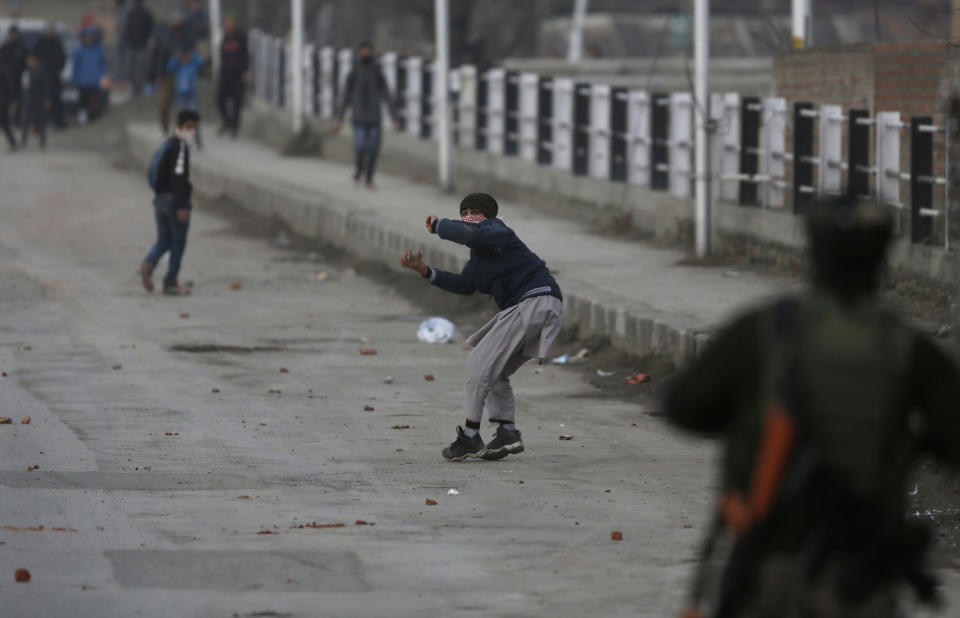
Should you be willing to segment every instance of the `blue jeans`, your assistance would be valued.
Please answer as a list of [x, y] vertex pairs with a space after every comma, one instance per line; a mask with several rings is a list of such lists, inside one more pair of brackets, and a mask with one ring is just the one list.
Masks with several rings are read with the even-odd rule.
[[381, 133], [381, 127], [379, 123], [374, 124], [354, 123], [353, 130], [356, 159], [356, 172], [357, 178], [365, 172], [368, 184], [372, 182], [377, 157], [380, 145]]
[[172, 211], [171, 214], [162, 214], [158, 211], [155, 215], [157, 227], [157, 241], [144, 260], [150, 264], [151, 268], [155, 268], [162, 256], [169, 251], [169, 269], [163, 281], [164, 288], [174, 287], [178, 285], [178, 275], [186, 245], [187, 234], [189, 227], [189, 223], [181, 223], [176, 216], [176, 211]]
[[[176, 93], [175, 98], [176, 108], [178, 112], [187, 109], [197, 111], [198, 109], [197, 97], [196, 93]], [[196, 140], [196, 145], [198, 149], [202, 148], [202, 140], [200, 124], [198, 122]]]

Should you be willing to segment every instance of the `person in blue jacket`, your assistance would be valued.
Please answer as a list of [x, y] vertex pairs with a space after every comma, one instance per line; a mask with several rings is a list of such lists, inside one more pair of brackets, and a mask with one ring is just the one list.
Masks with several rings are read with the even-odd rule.
[[[178, 112], [185, 110], [197, 111], [198, 107], [197, 96], [198, 79], [206, 70], [207, 62], [200, 54], [185, 44], [168, 62], [168, 73], [173, 80], [175, 100]], [[202, 139], [198, 128], [196, 143], [197, 149], [202, 148]]]
[[[434, 285], [449, 292], [467, 295], [479, 292], [491, 295], [501, 311], [466, 340], [473, 347], [466, 360], [465, 406], [466, 418], [465, 427], [457, 427], [457, 439], [441, 453], [448, 461], [460, 461], [470, 457], [499, 459], [525, 450], [515, 422], [515, 403], [509, 377], [531, 358], [544, 359], [561, 328], [563, 313], [561, 289], [541, 258], [532, 252], [498, 216], [498, 203], [487, 193], [472, 193], [460, 202], [460, 220], [427, 217], [426, 226], [430, 233], [470, 248], [470, 257], [460, 274], [432, 268], [422, 262], [422, 252], [405, 251], [400, 265], [417, 271]], [[490, 423], [499, 423], [494, 438], [486, 445], [478, 433], [485, 405]]]
[[82, 44], [72, 53], [72, 81], [77, 86], [80, 97], [81, 109], [85, 110], [87, 120], [95, 120], [102, 112], [104, 107], [103, 102], [103, 86], [108, 70], [108, 62], [105, 50], [100, 40], [98, 29], [92, 26], [84, 29], [82, 36]]

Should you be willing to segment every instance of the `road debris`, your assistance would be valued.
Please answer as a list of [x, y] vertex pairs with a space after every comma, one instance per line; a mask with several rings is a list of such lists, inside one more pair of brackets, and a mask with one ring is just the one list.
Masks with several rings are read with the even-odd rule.
[[289, 369], [285, 367], [281, 367], [279, 370], [280, 373], [289, 373]]
[[459, 491], [453, 488], [452, 488], [448, 490], [447, 495], [459, 495], [460, 493]]
[[243, 288], [243, 283], [238, 281], [234, 282], [233, 282], [229, 285], [230, 289], [235, 291], [240, 290]]
[[0, 372], [0, 375], [2, 375], [2, 377], [7, 377], [8, 375], [6, 371], [2, 371], [4, 372]]
[[35, 470], [34, 465], [33, 467], [32, 465], [27, 467], [26, 471], [31, 472]]
[[615, 541], [619, 541], [623, 540], [623, 533], [620, 531], [612, 531], [611, 534], [611, 540]]
[[356, 520], [355, 525], [359, 526], [363, 526], [374, 525], [364, 520]]
[[256, 533], [258, 535], [274, 535], [279, 534], [278, 532], [264, 529], [265, 530], [261, 530]]
[[368, 412], [372, 411], [376, 411], [375, 410], [374, 406], [368, 404], [364, 406], [364, 411], [368, 411]]
[[638, 374], [631, 376], [626, 379], [626, 383], [632, 385], [636, 385], [642, 383], [649, 382], [651, 378], [649, 374], [639, 373]]
[[341, 528], [346, 527], [345, 523], [320, 524], [316, 522], [312, 522], [312, 523], [296, 525], [296, 524], [291, 526], [291, 529], [318, 529]]
[[188, 319], [190, 316], [190, 314], [185, 312], [184, 313], [180, 313], [180, 318], [183, 319]]
[[559, 436], [559, 440], [565, 441], [569, 441], [573, 439], [572, 435], [563, 434]]
[[214, 393], [220, 393], [220, 389], [218, 388], [212, 388], [211, 392]]
[[13, 423], [13, 419], [9, 417], [0, 417], [0, 424], [11, 424]]
[[417, 333], [417, 339], [422, 342], [436, 344], [448, 343], [452, 341], [455, 335], [456, 329], [454, 324], [450, 321], [441, 317], [432, 317], [423, 321], [419, 325]]
[[568, 364], [570, 359], [570, 354], [563, 354], [563, 355], [553, 358], [551, 362], [554, 364]]
[[178, 432], [165, 432], [165, 434], [163, 435], [170, 436], [178, 436], [181, 434]]
[[27, 569], [23, 568], [19, 568], [15, 570], [15, 582], [25, 583], [31, 581], [31, 573]]
[[424, 377], [425, 381], [433, 381], [435, 380], [435, 376], [432, 374], [426, 374]]
[[326, 280], [328, 277], [328, 273], [326, 272], [320, 272], [315, 275], [314, 280], [318, 282], [322, 282]]
[[237, 499], [250, 499], [250, 496], [248, 495], [240, 495], [242, 496], [237, 496], [236, 500]]
[[610, 377], [616, 374], [614, 371], [605, 371], [601, 369], [597, 369], [596, 374], [600, 377]]
[[359, 350], [359, 354], [364, 355], [375, 355], [377, 354], [377, 350], [372, 348], [360, 348]]
[[386, 384], [392, 384], [394, 381], [394, 377], [392, 376], [388, 376], [384, 379], [383, 383]]
[[391, 427], [391, 428], [395, 430], [402, 430], [409, 429], [411, 425], [395, 425]]
[[282, 394], [282, 391], [278, 389], [269, 389], [268, 392], [268, 394]]
[[30, 424], [31, 420], [31, 418], [28, 414], [28, 416], [26, 416], [21, 420], [21, 424]]
[[438, 504], [439, 503], [435, 500], [428, 498], [425, 501], [425, 505], [429, 506], [433, 506]]

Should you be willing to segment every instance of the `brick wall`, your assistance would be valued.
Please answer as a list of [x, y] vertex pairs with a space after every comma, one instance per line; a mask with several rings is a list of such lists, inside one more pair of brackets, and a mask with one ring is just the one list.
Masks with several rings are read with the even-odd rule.
[[[775, 94], [786, 98], [791, 111], [795, 102], [811, 102], [815, 104], [840, 104], [846, 112], [852, 109], [868, 109], [872, 118], [879, 111], [899, 111], [903, 122], [909, 123], [912, 116], [932, 116], [934, 124], [942, 126], [946, 120], [949, 96], [960, 96], [960, 72], [950, 60], [951, 48], [947, 43], [936, 41], [919, 42], [864, 44], [794, 51], [778, 55], [774, 61]], [[945, 172], [946, 139], [942, 132], [934, 135], [934, 174], [942, 177]], [[901, 134], [901, 171], [910, 171], [910, 129], [904, 129]], [[943, 233], [942, 220], [935, 223], [932, 243], [942, 244]], [[909, 213], [903, 212], [900, 219], [902, 236], [909, 237]], [[941, 208], [944, 197], [943, 188], [938, 186], [934, 191], [934, 207]], [[909, 181], [901, 184], [901, 203], [910, 203]], [[792, 131], [788, 127], [787, 148], [792, 150]], [[875, 165], [873, 150], [875, 144], [871, 141], [871, 165]], [[843, 149], [846, 153], [847, 129], [845, 125]], [[960, 237], [960, 229], [952, 229], [950, 235]]]

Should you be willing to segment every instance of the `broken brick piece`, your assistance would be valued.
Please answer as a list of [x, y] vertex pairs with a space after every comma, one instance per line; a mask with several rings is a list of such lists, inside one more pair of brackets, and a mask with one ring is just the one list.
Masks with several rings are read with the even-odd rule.
[[408, 429], [411, 427], [408, 425], [396, 425], [392, 426], [392, 429], [397, 430], [403, 430]]
[[611, 534], [611, 540], [615, 541], [619, 541], [623, 540], [623, 533], [620, 531], [612, 531]]
[[242, 496], [238, 496], [237, 499], [250, 499], [250, 496], [248, 495], [240, 495]]
[[355, 525], [360, 526], [365, 526], [369, 525], [368, 522], [367, 522], [363, 520], [356, 520]]
[[31, 420], [31, 418], [28, 414], [28, 416], [26, 416], [21, 420], [21, 424], [30, 424]]
[[187, 319], [191, 316], [189, 315], [191, 314], [183, 312], [185, 313], [180, 313], [180, 318], [183, 319]]
[[572, 440], [574, 436], [570, 435], [560, 435], [559, 438], [559, 440], [568, 441]]
[[0, 372], [0, 375], [2, 375], [2, 377], [7, 377], [8, 375], [6, 371], [2, 371], [4, 372]]
[[34, 466], [30, 465], [32, 466], [28, 466], [26, 470], [29, 472], [34, 470]]
[[13, 422], [12, 418], [6, 417], [0, 417], [0, 424], [12, 424]]
[[242, 289], [243, 285], [243, 283], [238, 281], [239, 282], [234, 282], [230, 284], [230, 289], [233, 290], [238, 290]]
[[256, 533], [256, 534], [261, 535], [274, 535], [279, 534], [278, 532], [267, 530], [261, 530]]
[[435, 380], [435, 376], [432, 374], [428, 374], [424, 376], [424, 379], [427, 381], [433, 381]]
[[360, 349], [359, 350], [359, 354], [364, 355], [374, 355], [378, 354], [376, 349], [368, 348], [362, 348]]
[[365, 411], [373, 411], [375, 410], [374, 406], [369, 405], [365, 405], [364, 408]]
[[220, 393], [220, 389], [218, 388], [212, 388], [212, 393]]
[[424, 501], [427, 506], [431, 506], [439, 504], [436, 502], [438, 501], [428, 498]]
[[285, 367], [281, 367], [279, 370], [280, 373], [289, 373], [289, 369]]
[[26, 569], [22, 568], [18, 568], [15, 572], [15, 581], [23, 583], [31, 581], [31, 573]]

